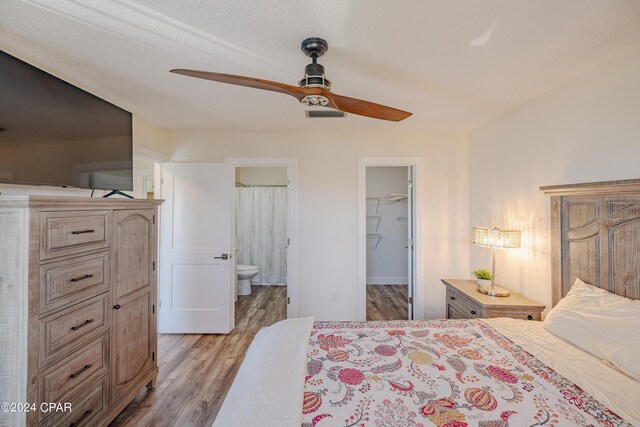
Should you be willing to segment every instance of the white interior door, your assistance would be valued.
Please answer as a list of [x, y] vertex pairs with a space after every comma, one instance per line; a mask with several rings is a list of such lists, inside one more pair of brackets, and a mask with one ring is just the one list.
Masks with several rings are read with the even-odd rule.
[[414, 244], [415, 240], [414, 205], [414, 170], [413, 166], [408, 166], [407, 169], [408, 182], [407, 197], [407, 228], [408, 268], [407, 272], [408, 286], [408, 319], [413, 321], [414, 315], [413, 305], [414, 297], [415, 264], [415, 253]]
[[162, 163], [161, 171], [160, 198], [164, 199], [160, 212], [160, 240], [159, 333], [229, 333], [234, 327], [233, 292], [235, 270], [231, 254], [231, 206], [229, 169], [224, 163]]

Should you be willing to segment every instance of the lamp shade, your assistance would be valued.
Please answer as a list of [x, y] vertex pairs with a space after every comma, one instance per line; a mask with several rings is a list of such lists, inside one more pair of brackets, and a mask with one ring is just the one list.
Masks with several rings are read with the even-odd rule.
[[519, 248], [521, 245], [521, 230], [478, 227], [473, 227], [473, 238], [472, 242], [477, 245], [486, 247], [499, 249], [502, 248]]

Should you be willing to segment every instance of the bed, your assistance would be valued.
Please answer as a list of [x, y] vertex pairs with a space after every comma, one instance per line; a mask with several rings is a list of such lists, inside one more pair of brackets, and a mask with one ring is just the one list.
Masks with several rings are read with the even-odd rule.
[[543, 322], [503, 319], [370, 322], [315, 322], [311, 319], [288, 319], [258, 333], [213, 425], [219, 427], [251, 426], [306, 427], [341, 426], [436, 426], [440, 427], [563, 426], [640, 426], [640, 231], [640, 180], [542, 187], [551, 198], [552, 311]]

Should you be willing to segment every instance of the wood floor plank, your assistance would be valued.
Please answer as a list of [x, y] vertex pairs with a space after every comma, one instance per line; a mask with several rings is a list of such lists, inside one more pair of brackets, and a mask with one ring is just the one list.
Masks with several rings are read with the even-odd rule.
[[408, 319], [408, 285], [367, 285], [367, 313], [366, 320], [370, 321], [383, 320], [404, 320]]

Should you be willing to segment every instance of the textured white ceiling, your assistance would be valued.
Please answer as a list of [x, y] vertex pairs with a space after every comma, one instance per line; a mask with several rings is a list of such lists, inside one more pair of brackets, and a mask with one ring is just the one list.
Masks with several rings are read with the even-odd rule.
[[[100, 0], [1, 0], [0, 5], [0, 49], [14, 55], [134, 113], [164, 129], [186, 131], [378, 131], [474, 128], [569, 80], [602, 61], [640, 43], [640, 0], [518, 0], [496, 1], [281, 0], [277, 1], [201, 0], [178, 1], [172, 0], [112, 1]], [[200, 80], [168, 73], [171, 68], [191, 68], [251, 76], [294, 84], [301, 78], [309, 59], [300, 51], [300, 41], [309, 36], [325, 37], [330, 51], [320, 60], [333, 84], [332, 90], [339, 94], [369, 100], [414, 112], [413, 116], [400, 124], [349, 115], [346, 119], [306, 119], [303, 105], [285, 95]]]

